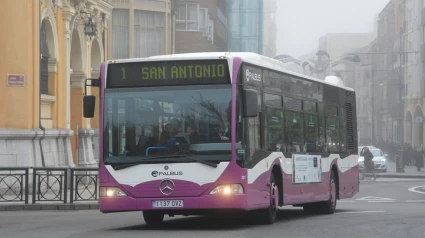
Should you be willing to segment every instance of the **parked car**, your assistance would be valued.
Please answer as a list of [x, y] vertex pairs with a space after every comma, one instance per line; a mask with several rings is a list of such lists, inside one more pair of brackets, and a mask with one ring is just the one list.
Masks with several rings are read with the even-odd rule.
[[[384, 152], [380, 149], [375, 147], [371, 147], [367, 146], [373, 155], [374, 156], [373, 161], [375, 165], [374, 169], [375, 169], [376, 172], [387, 172], [387, 160], [388, 155], [383, 153]], [[359, 156], [358, 162], [359, 168], [361, 170], [365, 169], [364, 168], [364, 157], [362, 156]], [[360, 155], [361, 151], [360, 146], [359, 149], [359, 155]]]

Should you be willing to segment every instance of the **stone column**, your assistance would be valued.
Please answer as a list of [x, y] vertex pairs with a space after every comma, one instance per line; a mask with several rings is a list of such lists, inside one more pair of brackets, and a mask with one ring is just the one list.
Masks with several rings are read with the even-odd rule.
[[133, 0], [130, 6], [131, 6], [129, 9], [129, 57], [132, 58], [134, 57], [134, 4]]
[[71, 137], [74, 133], [70, 126], [71, 122], [71, 106], [70, 100], [71, 94], [71, 87], [70, 83], [71, 79], [70, 63], [71, 51], [70, 53], [71, 43], [71, 35], [72, 31], [71, 22], [72, 19], [75, 14], [75, 9], [70, 6], [64, 6], [62, 16], [63, 16], [64, 32], [64, 58], [63, 66], [64, 72], [64, 87], [63, 91], [65, 95], [65, 130], [61, 131], [62, 136], [58, 137], [59, 151], [63, 150], [63, 155], [64, 157], [63, 162], [66, 166], [71, 167], [75, 167], [73, 159], [73, 154], [71, 146]]
[[71, 45], [71, 22], [72, 18], [75, 14], [75, 10], [71, 7], [64, 7], [63, 12], [65, 43], [64, 45], [65, 49], [64, 63], [65, 85], [65, 91], [66, 97], [65, 102], [66, 108], [65, 112], [66, 114], [65, 119], [66, 129], [71, 129], [70, 126], [70, 114], [71, 110], [70, 105], [70, 80], [71, 82], [70, 76], [71, 72], [70, 71], [70, 59], [71, 55], [70, 51]]
[[[91, 71], [92, 73], [91, 66], [91, 42], [90, 38], [86, 36], [86, 42], [85, 46], [87, 50], [86, 51], [86, 56], [82, 56], [85, 57], [86, 57], [86, 64], [85, 69], [86, 67], [86, 72], [87, 78], [91, 78]], [[88, 118], [83, 118], [83, 125], [85, 125], [85, 128], [91, 128], [91, 120]], [[82, 85], [83, 94], [83, 96], [86, 89], [85, 88], [85, 78], [84, 77]], [[87, 95], [91, 95], [91, 87], [87, 87]]]

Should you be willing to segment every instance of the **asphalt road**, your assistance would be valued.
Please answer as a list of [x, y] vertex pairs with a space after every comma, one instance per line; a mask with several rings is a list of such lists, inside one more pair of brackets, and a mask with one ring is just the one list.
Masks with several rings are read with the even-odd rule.
[[361, 192], [352, 199], [339, 201], [336, 214], [330, 215], [308, 215], [303, 213], [302, 209], [291, 207], [286, 207], [282, 209], [274, 225], [257, 225], [248, 219], [238, 220], [227, 218], [201, 217], [183, 217], [167, 218], [163, 225], [157, 228], [145, 225], [140, 212], [130, 213], [102, 214], [97, 211], [51, 212], [38, 211], [0, 212], [0, 238], [20, 238], [24, 237], [39, 238], [49, 238], [82, 237], [87, 238], [100, 237], [104, 238], [111, 237], [182, 237], [186, 238], [191, 237], [289, 237], [293, 238], [302, 237], [393, 237], [418, 237], [425, 238], [425, 194], [420, 187], [425, 185], [425, 180], [381, 179], [381, 181], [369, 181], [361, 182]]

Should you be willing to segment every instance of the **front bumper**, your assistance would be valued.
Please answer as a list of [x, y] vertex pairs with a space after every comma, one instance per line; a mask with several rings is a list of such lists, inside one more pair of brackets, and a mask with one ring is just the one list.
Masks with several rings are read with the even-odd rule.
[[[104, 213], [119, 212], [132, 211], [155, 210], [167, 212], [187, 210], [206, 210], [210, 209], [237, 210], [247, 210], [247, 198], [246, 194], [238, 194], [236, 195], [208, 195], [200, 197], [180, 197], [158, 198], [134, 198], [129, 196], [127, 197], [101, 197], [99, 200], [100, 211]], [[184, 206], [177, 208], [153, 208], [152, 202], [155, 200], [159, 200], [163, 201], [168, 200], [184, 200]]]

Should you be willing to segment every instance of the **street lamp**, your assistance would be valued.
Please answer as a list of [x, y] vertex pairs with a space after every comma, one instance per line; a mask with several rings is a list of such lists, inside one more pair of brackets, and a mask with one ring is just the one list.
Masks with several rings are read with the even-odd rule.
[[90, 15], [88, 21], [84, 26], [84, 31], [85, 35], [89, 37], [91, 39], [97, 35], [97, 28], [94, 22], [93, 23], [93, 19]]
[[[96, 37], [98, 32], [97, 31], [97, 26], [95, 22], [94, 21], [93, 16], [89, 13], [84, 11], [80, 11], [80, 13], [81, 19], [84, 25], [84, 34], [90, 38], [90, 40]], [[83, 19], [82, 15], [86, 15], [85, 19]]]

